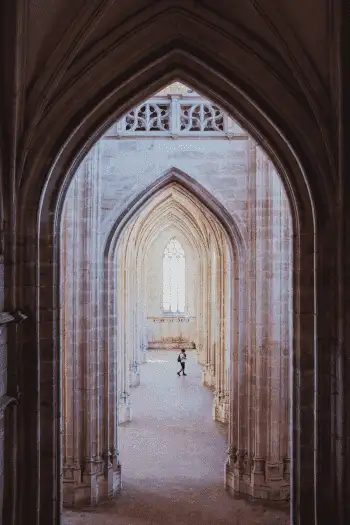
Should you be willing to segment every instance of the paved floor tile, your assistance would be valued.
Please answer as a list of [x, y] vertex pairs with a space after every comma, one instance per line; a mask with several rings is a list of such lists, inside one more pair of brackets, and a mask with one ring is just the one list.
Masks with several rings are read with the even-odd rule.
[[178, 377], [176, 372], [179, 367], [176, 361], [177, 353], [169, 351], [151, 351], [149, 355], [149, 362], [141, 367], [141, 386], [132, 390], [132, 421], [121, 426], [119, 430], [121, 459], [123, 476], [123, 492], [112, 502], [108, 502], [96, 508], [83, 511], [64, 511], [64, 525], [259, 525], [289, 525], [287, 505], [281, 504], [264, 504], [245, 498], [233, 498], [224, 489], [223, 481], [226, 450], [226, 427], [212, 421], [212, 393], [201, 385], [201, 368], [196, 362], [193, 354], [188, 354], [187, 377]]

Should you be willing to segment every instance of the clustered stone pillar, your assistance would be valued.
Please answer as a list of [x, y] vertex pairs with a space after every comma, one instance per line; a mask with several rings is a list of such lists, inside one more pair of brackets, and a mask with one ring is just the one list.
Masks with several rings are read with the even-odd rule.
[[137, 281], [137, 274], [136, 270], [137, 266], [137, 254], [135, 232], [133, 231], [132, 239], [129, 245], [127, 264], [127, 270], [129, 274], [127, 293], [129, 301], [130, 325], [128, 332], [129, 346], [128, 352], [130, 356], [129, 365], [129, 383], [130, 387], [138, 387], [140, 384], [140, 355], [139, 332], [141, 327], [139, 323], [139, 309]]
[[207, 250], [207, 272], [204, 277], [202, 284], [205, 292], [204, 297], [205, 319], [205, 325], [204, 327], [206, 356], [205, 363], [203, 370], [203, 381], [204, 385], [210, 388], [214, 388], [215, 374], [215, 361], [212, 337], [212, 290], [215, 285], [213, 281], [214, 276], [212, 267], [215, 262], [209, 254], [211, 254], [210, 247]]
[[147, 362], [147, 350], [148, 346], [147, 331], [146, 298], [145, 296], [146, 292], [146, 285], [145, 266], [139, 252], [137, 255], [137, 270], [136, 274], [137, 284], [137, 305], [136, 309], [138, 317], [137, 324], [137, 337], [138, 359], [139, 363], [143, 364]]
[[249, 247], [245, 281], [247, 285], [246, 304], [242, 306], [247, 308], [246, 327], [247, 332], [246, 345], [236, 349], [235, 364], [236, 369], [233, 374], [233, 421], [230, 427], [230, 443], [226, 474], [226, 484], [229, 489], [263, 499], [280, 500], [288, 498], [290, 487], [289, 470], [289, 358], [291, 349], [292, 297], [291, 267], [292, 261], [292, 226], [287, 195], [272, 164], [262, 150], [251, 143], [250, 147], [251, 169], [248, 183], [249, 199]]
[[227, 308], [228, 292], [232, 276], [227, 271], [227, 267], [229, 260], [228, 248], [225, 240], [219, 232], [221, 251], [219, 260], [217, 264], [216, 287], [216, 320], [217, 334], [216, 357], [215, 391], [213, 405], [213, 419], [227, 424], [229, 417], [229, 377], [228, 373], [229, 353], [230, 346], [229, 346], [232, 312]]
[[[115, 297], [115, 301], [118, 305], [112, 328], [112, 330], [116, 330], [117, 351], [117, 369], [116, 371], [118, 379], [117, 384], [118, 408], [118, 423], [123, 423], [131, 420], [130, 378], [130, 369], [131, 365], [129, 352], [130, 344], [130, 296], [128, 292], [128, 281], [127, 254], [124, 247], [129, 241], [130, 232], [128, 229], [118, 245], [115, 264], [115, 270], [117, 274], [117, 278], [112, 291]], [[110, 345], [114, 345], [113, 339]]]
[[[207, 323], [206, 300], [207, 289], [203, 285], [206, 276], [207, 260], [206, 258], [201, 258], [199, 263], [200, 265], [200, 286], [198, 287], [197, 316], [197, 360], [201, 365], [205, 366], [207, 362], [207, 335], [206, 331]], [[203, 374], [203, 382], [205, 380]]]
[[63, 377], [63, 501], [66, 506], [71, 506], [81, 501], [95, 503], [102, 498], [115, 493], [119, 486], [119, 476], [110, 476], [108, 471], [114, 469], [118, 471], [119, 465], [110, 461], [111, 451], [105, 449], [106, 442], [104, 435], [105, 411], [114, 409], [103, 398], [107, 379], [102, 357], [102, 343], [103, 339], [99, 296], [100, 292], [102, 267], [99, 232], [100, 192], [99, 147], [94, 147], [81, 165], [69, 189], [65, 203], [62, 220], [62, 258], [61, 263], [62, 281], [62, 312], [61, 317], [62, 331]]
[[230, 265], [230, 257], [226, 235], [221, 229], [216, 228], [208, 238], [207, 261], [203, 265], [201, 288], [203, 292], [202, 310], [200, 308], [200, 320], [199, 329], [203, 331], [205, 338], [205, 358], [203, 370], [203, 384], [214, 391], [213, 410], [213, 419], [227, 424], [229, 417], [229, 376], [228, 367], [230, 347], [229, 342], [231, 336], [232, 322], [232, 312], [227, 303], [231, 280], [233, 276], [227, 270]]
[[137, 247], [137, 241], [140, 234], [138, 223], [131, 223], [123, 232], [122, 236], [117, 242], [114, 257], [115, 272], [117, 276], [113, 286], [113, 302], [118, 305], [109, 330], [116, 332], [115, 339], [111, 337], [110, 342], [113, 347], [117, 340], [116, 348], [118, 364], [117, 370], [118, 378], [118, 422], [123, 423], [131, 420], [132, 413], [130, 389], [140, 385], [140, 365], [147, 361], [147, 343], [145, 331], [146, 322], [142, 288], [145, 284], [145, 277], [142, 271], [142, 263], [139, 262], [139, 258], [142, 254], [142, 248]]

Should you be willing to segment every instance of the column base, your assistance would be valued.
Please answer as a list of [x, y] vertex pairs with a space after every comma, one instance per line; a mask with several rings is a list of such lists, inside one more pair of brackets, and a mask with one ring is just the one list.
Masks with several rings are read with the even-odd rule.
[[138, 387], [140, 384], [140, 365], [136, 362], [137, 361], [133, 362], [131, 366], [130, 381], [130, 387]]
[[228, 394], [224, 392], [216, 392], [214, 396], [212, 412], [214, 421], [217, 421], [226, 424], [229, 422], [229, 405]]
[[144, 348], [140, 350], [140, 364], [144, 364], [148, 362], [147, 349], [148, 348]]
[[82, 475], [79, 480], [72, 478], [67, 471], [67, 469], [64, 469], [63, 489], [63, 508], [74, 508], [89, 505], [96, 505], [106, 500], [111, 499], [119, 493], [121, 489], [121, 467], [119, 463], [115, 468], [111, 465], [106, 475], [103, 471], [104, 469], [104, 463], [102, 460], [101, 465], [96, 465], [92, 473]]
[[202, 345], [196, 345], [196, 355], [197, 363], [201, 365], [201, 366], [205, 366], [205, 357]]
[[[290, 499], [290, 483], [282, 477], [276, 478], [278, 477], [268, 479], [265, 472], [249, 472], [250, 466], [246, 469], [247, 463], [240, 469], [232, 459], [229, 459], [226, 464], [225, 469], [225, 487], [229, 492], [234, 493], [244, 494], [256, 499], [260, 499], [272, 501], [285, 501]], [[280, 468], [276, 466], [276, 470], [281, 470]], [[280, 464], [283, 470], [283, 463]], [[269, 466], [266, 466], [266, 470], [268, 470]]]
[[203, 366], [202, 375], [202, 381], [204, 385], [210, 388], [215, 388], [216, 379], [214, 374], [212, 365], [207, 364]]
[[126, 422], [131, 421], [132, 416], [131, 401], [128, 394], [125, 394], [120, 396], [120, 398], [118, 406], [118, 424], [121, 424]]

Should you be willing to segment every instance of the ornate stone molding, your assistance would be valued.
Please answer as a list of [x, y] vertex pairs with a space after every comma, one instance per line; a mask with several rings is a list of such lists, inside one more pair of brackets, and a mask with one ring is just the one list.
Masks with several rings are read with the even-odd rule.
[[153, 323], [172, 323], [176, 322], [183, 323], [187, 323], [191, 321], [196, 319], [196, 317], [174, 316], [165, 316], [163, 317], [147, 317], [148, 320], [152, 320]]
[[143, 137], [154, 136], [168, 136], [174, 138], [184, 136], [216, 137], [229, 138], [247, 136], [246, 132], [239, 126], [218, 106], [198, 95], [189, 96], [178, 94], [156, 96], [133, 108], [129, 112], [107, 131], [105, 137], [128, 138], [132, 136]]
[[178, 349], [182, 347], [186, 349], [195, 349], [195, 343], [181, 336], [169, 336], [167, 337], [162, 337], [161, 339], [154, 341], [150, 341], [148, 345], [148, 349], [163, 349], [165, 348], [170, 350], [173, 349]]

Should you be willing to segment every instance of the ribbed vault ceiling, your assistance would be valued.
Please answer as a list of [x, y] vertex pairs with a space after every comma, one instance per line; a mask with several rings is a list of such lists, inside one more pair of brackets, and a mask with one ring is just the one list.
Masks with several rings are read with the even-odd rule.
[[230, 243], [226, 231], [215, 216], [196, 196], [176, 182], [173, 182], [154, 195], [133, 221], [126, 227], [121, 237], [128, 249], [138, 257], [141, 262], [147, 255], [161, 233], [168, 229], [179, 231], [195, 249], [199, 255], [205, 253], [210, 249], [222, 250], [222, 244]]

